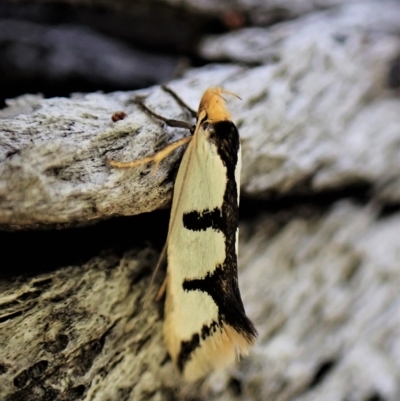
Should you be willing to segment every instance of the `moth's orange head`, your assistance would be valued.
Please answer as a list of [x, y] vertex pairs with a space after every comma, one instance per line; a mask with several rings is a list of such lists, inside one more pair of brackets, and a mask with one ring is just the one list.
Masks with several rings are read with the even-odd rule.
[[226, 110], [225, 100], [222, 96], [223, 93], [232, 95], [240, 99], [238, 96], [231, 92], [225, 90], [219, 87], [215, 88], [208, 88], [204, 93], [201, 99], [198, 111], [198, 120], [202, 120], [206, 115], [208, 121], [214, 122], [226, 120], [231, 120], [231, 116], [227, 109]]

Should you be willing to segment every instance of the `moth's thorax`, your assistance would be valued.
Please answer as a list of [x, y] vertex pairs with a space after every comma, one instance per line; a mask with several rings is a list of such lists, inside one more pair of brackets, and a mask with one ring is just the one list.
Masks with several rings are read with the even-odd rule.
[[208, 121], [205, 121], [199, 124], [198, 136], [203, 136], [207, 139], [209, 139], [213, 136], [215, 132], [214, 125], [213, 123]]

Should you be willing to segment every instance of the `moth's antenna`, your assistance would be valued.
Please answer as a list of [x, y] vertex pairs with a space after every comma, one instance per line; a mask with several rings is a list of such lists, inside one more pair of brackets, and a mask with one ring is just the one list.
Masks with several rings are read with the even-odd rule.
[[[241, 100], [243, 99], [236, 94], [230, 91], [226, 90], [222, 88], [215, 88], [218, 90], [217, 94], [222, 97], [220, 94], [223, 93], [228, 94], [237, 98], [240, 100]], [[224, 97], [223, 99], [225, 100]]]

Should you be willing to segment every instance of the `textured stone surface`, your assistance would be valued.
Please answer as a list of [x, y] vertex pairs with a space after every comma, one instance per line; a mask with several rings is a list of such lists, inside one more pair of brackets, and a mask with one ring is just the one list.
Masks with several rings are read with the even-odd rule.
[[[249, 314], [253, 317], [260, 332], [260, 342], [255, 348], [251, 358], [243, 363], [245, 383], [242, 399], [263, 400], [267, 399], [284, 400], [368, 400], [373, 399], [398, 400], [400, 396], [400, 263], [400, 243], [398, 239], [400, 220], [399, 214], [377, 219], [374, 208], [355, 206], [348, 202], [339, 202], [319, 218], [305, 211], [297, 216], [290, 216], [285, 224], [284, 213], [280, 214], [283, 224], [276, 230], [280, 215], [268, 215], [254, 224], [246, 223], [242, 229], [241, 266], [246, 267], [241, 277], [243, 297]], [[217, 400], [229, 400], [226, 393]]]
[[259, 331], [259, 340], [249, 356], [236, 368], [224, 373], [213, 375], [207, 380], [194, 386], [182, 386], [162, 344], [160, 316], [155, 302], [149, 302], [143, 307], [144, 295], [155, 294], [157, 285], [149, 286], [149, 275], [156, 261], [155, 252], [150, 249], [129, 251], [121, 257], [111, 254], [99, 255], [83, 265], [64, 268], [30, 278], [17, 277], [0, 280], [0, 399], [30, 401], [44, 398], [44, 393], [58, 395], [53, 399], [106, 400], [112, 399], [141, 400], [167, 400], [196, 395], [204, 400], [263, 400], [271, 398], [279, 401], [300, 400], [370, 400], [374, 396], [386, 401], [398, 401], [400, 393], [400, 278], [398, 229], [400, 222], [398, 213], [380, 219], [373, 207], [361, 207], [342, 200], [326, 210], [306, 206], [273, 214], [261, 213], [241, 224], [240, 259], [240, 284], [246, 309]]
[[241, 133], [243, 139], [246, 164], [244, 171], [244, 188], [253, 194], [263, 190], [284, 192], [306, 181], [315, 190], [337, 187], [360, 180], [385, 184], [398, 175], [400, 166], [400, 149], [397, 141], [400, 136], [400, 108], [398, 98], [387, 90], [389, 64], [399, 50], [399, 40], [397, 34], [400, 30], [400, 4], [391, 2], [384, 2], [385, 7], [376, 2], [366, 2], [306, 16], [296, 20], [279, 24], [269, 29], [251, 28], [207, 39], [200, 46], [200, 53], [211, 59], [226, 58], [242, 62], [268, 63], [252, 71], [245, 97], [255, 98], [252, 106], [235, 116], [244, 123]]
[[[366, 37], [391, 33], [397, 35], [399, 31], [398, 9], [399, 5], [397, 1], [390, 0], [349, 2], [341, 2], [343, 5], [324, 11], [308, 14], [297, 19], [276, 24], [269, 28], [253, 27], [238, 30], [221, 35], [213, 35], [206, 38], [200, 43], [199, 50], [202, 56], [212, 60], [227, 59], [247, 63], [255, 63], [272, 62], [281, 57], [281, 53], [288, 47], [287, 52], [295, 48], [296, 44], [303, 43], [307, 40], [311, 40], [310, 44], [319, 42], [327, 47], [326, 51], [338, 52], [340, 48], [331, 43], [331, 39], [344, 44], [358, 31], [358, 35], [365, 35]], [[320, 38], [312, 38], [317, 31], [322, 37]]]
[[[310, 23], [310, 16], [282, 24], [279, 29], [281, 40], [274, 48], [279, 56], [276, 61], [255, 67], [243, 67], [232, 65], [210, 66], [188, 72], [185, 77], [169, 84], [183, 99], [195, 109], [203, 91], [209, 86], [220, 85], [240, 95], [244, 100], [229, 99], [229, 106], [242, 138], [243, 154], [242, 190], [250, 196], [263, 197], [301, 193], [306, 194], [341, 188], [355, 184], [366, 184], [379, 191], [380, 199], [398, 202], [396, 179], [400, 172], [400, 124], [399, 101], [387, 86], [389, 64], [399, 53], [399, 38], [393, 34], [393, 25], [387, 24], [387, 10], [383, 7], [375, 9], [375, 24], [351, 24], [355, 6], [347, 6], [333, 17], [328, 13], [313, 15], [314, 23]], [[0, 112], [0, 134], [3, 139], [0, 152], [0, 224], [17, 228], [39, 225], [81, 223], [116, 215], [128, 215], [150, 211], [169, 204], [179, 151], [164, 161], [156, 175], [149, 174], [150, 168], [145, 166], [129, 170], [116, 170], [106, 165], [105, 159], [130, 160], [151, 154], [186, 133], [181, 130], [166, 129], [139, 110], [132, 102], [137, 93], [98, 94], [30, 101], [22, 99], [10, 101], [10, 107]], [[162, 115], [178, 119], [188, 118], [171, 98], [159, 88], [155, 87], [138, 93], [148, 95], [147, 104]], [[125, 111], [129, 117], [116, 123], [111, 122], [112, 113], [119, 110]], [[393, 12], [400, 12], [400, 5], [391, 3]], [[379, 20], [379, 9], [385, 10]], [[271, 38], [277, 33], [271, 27]], [[238, 44], [242, 37], [238, 32]]]
[[131, 250], [121, 258], [111, 254], [94, 258], [84, 265], [67, 267], [52, 273], [46, 273], [30, 279], [0, 280], [0, 367], [0, 399], [29, 401], [43, 399], [86, 400], [125, 399], [129, 394], [132, 400], [144, 399], [144, 394], [157, 392], [158, 384], [154, 374], [158, 375], [166, 352], [162, 345], [161, 324], [155, 303], [150, 302], [143, 308], [143, 298], [148, 288], [142, 274], [148, 275], [157, 259], [154, 250]]

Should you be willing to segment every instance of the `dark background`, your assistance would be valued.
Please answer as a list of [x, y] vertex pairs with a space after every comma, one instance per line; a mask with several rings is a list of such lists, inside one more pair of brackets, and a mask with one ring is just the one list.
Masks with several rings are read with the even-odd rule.
[[146, 87], [168, 81], [189, 67], [203, 65], [207, 62], [197, 55], [196, 46], [202, 36], [212, 33], [220, 33], [247, 25], [247, 15], [233, 12], [219, 15], [206, 15], [153, 2], [134, 2], [129, 11], [115, 9], [64, 4], [17, 4], [3, 1], [0, 5], [0, 108], [5, 106], [4, 100], [28, 93], [42, 93], [45, 97], [66, 96], [74, 92], [130, 90]]

